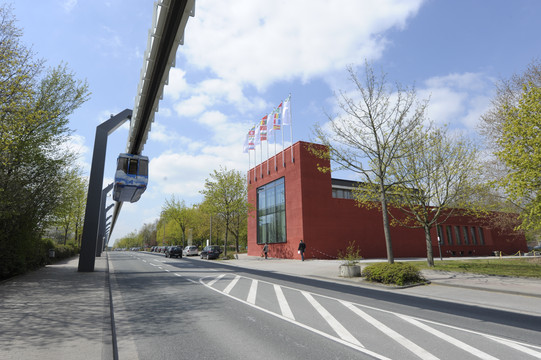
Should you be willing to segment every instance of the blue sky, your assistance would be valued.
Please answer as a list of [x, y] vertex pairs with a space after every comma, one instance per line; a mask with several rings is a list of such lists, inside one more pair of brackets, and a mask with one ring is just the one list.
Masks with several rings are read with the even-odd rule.
[[[275, 107], [291, 93], [292, 101], [293, 141], [312, 139], [311, 129], [316, 122], [326, 123], [325, 111], [335, 112], [333, 91], [349, 89], [345, 68], [349, 64], [362, 65], [367, 58], [376, 69], [385, 71], [390, 81], [416, 87], [420, 99], [430, 97], [428, 116], [435, 122], [463, 130], [475, 136], [479, 116], [489, 108], [495, 81], [523, 71], [531, 61], [541, 56], [541, 1], [533, 0], [250, 0], [196, 0], [195, 17], [189, 18], [185, 31], [184, 45], [178, 48], [176, 67], [170, 71], [170, 79], [143, 153], [151, 158], [149, 188], [138, 203], [124, 204], [110, 243], [158, 218], [164, 201], [173, 194], [190, 204], [199, 202], [204, 181], [214, 169], [224, 166], [244, 172], [248, 169], [248, 156], [242, 152], [244, 137], [250, 126]], [[51, 66], [64, 62], [81, 78], [88, 81], [92, 95], [90, 100], [71, 117], [72, 146], [80, 152], [80, 164], [88, 175], [96, 126], [124, 109], [133, 107], [153, 12], [153, 1], [133, 0], [18, 0], [12, 3], [14, 13], [24, 33], [23, 41]], [[109, 137], [104, 185], [112, 182], [117, 154], [125, 151], [128, 131], [125, 125]]]

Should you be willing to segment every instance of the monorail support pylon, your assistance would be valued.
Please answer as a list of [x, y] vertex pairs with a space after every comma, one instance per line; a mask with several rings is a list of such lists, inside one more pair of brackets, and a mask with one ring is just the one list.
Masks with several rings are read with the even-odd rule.
[[78, 268], [78, 272], [93, 272], [94, 270], [98, 238], [103, 182], [107, 142], [108, 135], [112, 133], [126, 121], [131, 119], [132, 110], [126, 109], [96, 127], [96, 131], [88, 190], [83, 232]]

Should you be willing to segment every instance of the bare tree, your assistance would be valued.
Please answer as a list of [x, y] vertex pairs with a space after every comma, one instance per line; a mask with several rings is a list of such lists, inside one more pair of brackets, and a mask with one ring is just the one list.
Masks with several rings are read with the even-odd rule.
[[409, 156], [398, 159], [393, 165], [392, 171], [397, 179], [401, 179], [404, 185], [395, 189], [396, 196], [391, 197], [390, 204], [399, 209], [405, 214], [405, 218], [393, 217], [393, 220], [403, 226], [423, 229], [425, 234], [427, 257], [428, 266], [434, 266], [432, 243], [430, 232], [433, 227], [444, 222], [451, 216], [464, 209], [475, 212], [475, 207], [471, 205], [472, 195], [478, 187], [476, 181], [479, 168], [476, 146], [471, 140], [457, 133], [451, 133], [445, 127], [428, 129], [416, 134], [411, 134], [411, 148], [416, 150], [411, 152]]
[[[355, 93], [341, 91], [336, 95], [341, 114], [335, 117], [328, 114], [329, 122], [324, 126], [316, 125], [314, 129], [316, 140], [328, 148], [328, 152], [316, 150], [313, 152], [318, 156], [332, 160], [341, 169], [348, 169], [361, 175], [366, 186], [372, 190], [371, 196], [355, 198], [359, 205], [369, 207], [379, 204], [382, 214], [388, 262], [394, 263], [388, 209], [389, 194], [392, 188], [402, 184], [389, 170], [396, 161], [410, 155], [412, 149], [408, 140], [410, 134], [417, 131], [422, 125], [428, 101], [418, 102], [414, 88], [404, 88], [397, 84], [393, 90], [387, 83], [385, 74], [376, 77], [371, 66], [365, 62], [364, 77], [359, 76], [352, 66], [347, 67], [349, 78], [355, 87]], [[378, 201], [374, 203], [374, 193]], [[330, 171], [322, 167], [322, 171]]]

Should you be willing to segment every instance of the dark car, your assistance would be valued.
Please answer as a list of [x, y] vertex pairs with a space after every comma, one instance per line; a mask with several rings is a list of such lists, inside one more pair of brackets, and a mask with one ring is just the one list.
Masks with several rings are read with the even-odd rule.
[[165, 257], [169, 257], [171, 258], [173, 257], [182, 258], [183, 248], [179, 246], [170, 246], [172, 247], [168, 247], [165, 251]]
[[201, 259], [217, 259], [222, 252], [220, 246], [216, 245], [209, 245], [211, 246], [206, 246], [200, 253], [200, 255]]

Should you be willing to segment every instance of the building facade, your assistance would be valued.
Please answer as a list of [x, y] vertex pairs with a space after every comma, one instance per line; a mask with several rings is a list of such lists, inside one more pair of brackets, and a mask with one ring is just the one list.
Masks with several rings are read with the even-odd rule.
[[[259, 256], [265, 243], [269, 243], [269, 257], [300, 259], [297, 249], [301, 238], [306, 244], [305, 258], [332, 259], [345, 252], [347, 246], [354, 241], [363, 258], [386, 258], [386, 250], [380, 209], [368, 209], [357, 206], [350, 191], [356, 183], [332, 178], [330, 173], [319, 172], [318, 167], [329, 167], [328, 161], [317, 158], [307, 148], [313, 144], [298, 142], [248, 171], [248, 200], [254, 209], [248, 218], [248, 255]], [[438, 258], [440, 248], [443, 256], [481, 256], [492, 255], [496, 250], [511, 254], [521, 251], [527, 251], [525, 237], [512, 231], [503, 231], [490, 228], [487, 219], [470, 216], [454, 216], [432, 230], [432, 243], [434, 256]], [[426, 257], [426, 243], [423, 229], [392, 226], [391, 234], [394, 257]]]

